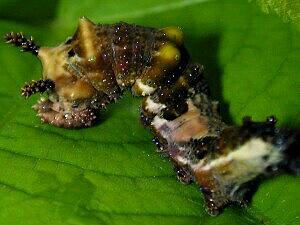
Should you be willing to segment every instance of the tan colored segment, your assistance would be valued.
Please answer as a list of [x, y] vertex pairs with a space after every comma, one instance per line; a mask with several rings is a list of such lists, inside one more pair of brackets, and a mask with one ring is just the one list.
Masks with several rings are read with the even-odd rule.
[[170, 137], [177, 143], [190, 141], [192, 139], [199, 139], [204, 137], [208, 135], [209, 131], [209, 129], [208, 118], [200, 115], [199, 110], [195, 107], [191, 101], [188, 101], [188, 106], [189, 108], [187, 112], [183, 114], [182, 115], [171, 122], [170, 123], [170, 127], [172, 127], [172, 132], [170, 133]]
[[179, 119], [185, 120], [186, 118], [188, 121], [184, 123], [177, 129], [172, 132], [172, 136], [175, 141], [178, 142], [187, 142], [192, 138], [198, 139], [207, 135], [208, 131], [207, 124], [208, 126], [207, 121], [205, 117], [201, 117], [198, 113], [190, 113], [186, 114], [182, 114], [184, 115]]
[[97, 49], [95, 46], [95, 41], [97, 38], [95, 27], [96, 25], [85, 17], [83, 17], [79, 19], [78, 29], [79, 27], [79, 35], [80, 43], [82, 44], [85, 51], [85, 57], [92, 60], [93, 58], [94, 60], [97, 55]]
[[66, 72], [65, 67], [67, 63], [67, 52], [69, 47], [64, 45], [59, 45], [59, 46], [51, 48], [42, 47], [39, 51], [38, 56], [42, 63], [43, 69], [43, 79], [49, 79], [54, 81], [58, 78], [65, 74], [65, 76], [71, 76], [70, 74]]
[[79, 80], [76, 81], [62, 88], [58, 89], [58, 95], [70, 101], [81, 99], [90, 98], [95, 94], [95, 90], [91, 84], [79, 79]]

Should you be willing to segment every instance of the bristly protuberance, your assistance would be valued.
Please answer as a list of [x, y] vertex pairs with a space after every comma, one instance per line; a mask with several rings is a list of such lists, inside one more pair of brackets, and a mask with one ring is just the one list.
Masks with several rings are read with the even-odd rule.
[[108, 104], [117, 100], [126, 89], [130, 89], [134, 96], [143, 96], [141, 111], [141, 121], [155, 136], [153, 140], [159, 152], [170, 159], [179, 180], [186, 184], [196, 182], [203, 194], [209, 213], [215, 215], [228, 205], [233, 203], [242, 205], [247, 202], [252, 185], [261, 177], [268, 177], [284, 172], [300, 175], [299, 132], [277, 128], [275, 117], [270, 117], [264, 122], [253, 122], [250, 117], [245, 117], [242, 126], [229, 126], [224, 123], [219, 115], [218, 102], [211, 99], [209, 89], [203, 74], [203, 66], [192, 62], [183, 44], [183, 33], [177, 26], [158, 29], [123, 23], [111, 24], [96, 24], [85, 18], [81, 18], [74, 35], [58, 46], [50, 48], [37, 46], [32, 38], [26, 38], [20, 33], [8, 33], [5, 37], [5, 41], [34, 54], [41, 60], [43, 67], [43, 76], [41, 80], [29, 82], [21, 90], [22, 95], [27, 98], [36, 93], [48, 93], [48, 98], [42, 97], [34, 107], [43, 122], [66, 128], [80, 128], [92, 126], [97, 120], [98, 112]]
[[55, 85], [53, 81], [49, 80], [39, 80], [37, 81], [32, 81], [28, 84], [25, 84], [23, 88], [21, 90], [21, 95], [25, 97], [26, 98], [30, 97], [33, 94], [38, 93], [42, 93], [46, 92], [51, 91], [55, 88]]
[[24, 37], [22, 33], [17, 33], [10, 32], [9, 34], [8, 32], [5, 36], [6, 43], [9, 43], [21, 48], [21, 50], [26, 52], [30, 52], [35, 55], [38, 55], [39, 46], [38, 46], [34, 43], [32, 35], [30, 38], [28, 38]]

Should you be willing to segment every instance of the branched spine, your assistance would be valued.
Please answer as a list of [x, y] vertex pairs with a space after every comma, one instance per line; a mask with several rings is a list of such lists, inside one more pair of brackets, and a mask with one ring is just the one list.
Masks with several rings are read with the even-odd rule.
[[6, 42], [14, 45], [18, 47], [21, 47], [21, 51], [28, 52], [30, 52], [35, 55], [38, 55], [39, 47], [34, 43], [32, 35], [30, 38], [26, 38], [22, 33], [18, 33], [10, 32], [5, 35], [4, 38]]
[[37, 81], [32, 81], [28, 84], [24, 84], [26, 85], [21, 89], [21, 95], [25, 97], [26, 98], [30, 97], [31, 95], [39, 92], [40, 93], [47, 92], [45, 91], [53, 90], [55, 86], [54, 82], [50, 80], [39, 80]]

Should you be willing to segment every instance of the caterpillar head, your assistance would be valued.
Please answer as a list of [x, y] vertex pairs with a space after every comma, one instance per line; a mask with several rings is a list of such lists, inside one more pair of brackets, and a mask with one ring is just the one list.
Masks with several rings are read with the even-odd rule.
[[48, 99], [41, 98], [35, 106], [33, 107], [44, 122], [52, 124], [56, 126], [68, 128], [75, 128], [91, 126], [96, 119], [95, 110], [104, 106], [111, 100], [116, 98], [117, 92], [108, 94], [102, 91], [98, 91], [94, 84], [96, 80], [102, 79], [103, 76], [97, 72], [98, 58], [98, 51], [95, 45], [97, 40], [95, 35], [96, 25], [85, 18], [81, 18], [75, 35], [56, 47], [40, 47], [35, 44], [32, 37], [28, 38], [24, 37], [22, 33], [8, 33], [5, 37], [6, 42], [22, 48], [22, 51], [27, 51], [37, 56], [41, 61], [43, 68], [43, 72], [42, 79], [25, 84], [21, 91], [22, 95], [27, 98], [36, 93], [48, 92]]

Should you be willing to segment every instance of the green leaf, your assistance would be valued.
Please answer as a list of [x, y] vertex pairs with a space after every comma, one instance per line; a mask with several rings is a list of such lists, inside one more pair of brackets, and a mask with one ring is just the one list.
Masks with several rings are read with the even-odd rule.
[[[0, 224], [9, 225], [22, 224], [26, 225], [45, 224], [65, 225], [122, 224], [210, 224], [239, 225], [244, 224], [295, 225], [300, 223], [300, 179], [292, 176], [282, 176], [262, 182], [249, 207], [241, 208], [237, 207], [226, 209], [220, 216], [212, 217], [205, 212], [204, 203], [196, 185], [184, 186], [177, 181], [168, 161], [155, 152], [155, 148], [151, 141], [151, 135], [138, 123], [140, 99], [132, 98], [128, 92], [123, 99], [115, 104], [110, 105], [107, 111], [103, 113], [103, 120], [95, 127], [79, 130], [67, 130], [40, 123], [30, 106], [36, 101], [37, 97], [24, 101], [18, 93], [24, 82], [41, 77], [41, 66], [37, 59], [1, 42], [0, 47], [0, 189]], [[276, 16], [264, 14], [256, 5], [240, 0], [215, 1], [195, 0], [183, 1], [179, 0], [125, 1], [75, 1], [59, 0], [56, 11], [43, 2], [35, 5], [36, 12], [43, 12], [48, 9], [51, 21], [33, 26], [32, 5], [25, 5], [19, 1], [24, 12], [28, 12], [27, 20], [11, 17], [9, 12], [1, 13], [0, 32], [19, 31], [33, 35], [37, 41], [43, 45], [54, 45], [64, 40], [74, 32], [79, 17], [84, 15], [99, 23], [113, 23], [121, 20], [147, 26], [162, 27], [176, 24], [184, 29], [186, 46], [195, 60], [206, 66], [206, 72], [214, 97], [221, 102], [222, 115], [228, 123], [240, 123], [242, 115], [250, 115], [258, 121], [272, 114], [276, 115], [281, 125], [299, 127], [300, 48], [299, 31], [295, 24], [285, 23]], [[1, 0], [0, 6], [8, 2]]]
[[0, 0], [0, 19], [15, 21], [22, 23], [26, 23], [36, 25], [46, 23], [51, 21], [55, 17], [58, 0], [47, 1], [31, 0], [27, 0], [25, 4], [23, 1], [17, 0]]
[[300, 2], [296, 0], [256, 0], [256, 1], [264, 12], [268, 13], [273, 12], [271, 13], [275, 13], [278, 15], [285, 21], [291, 21], [295, 22], [300, 23]]

